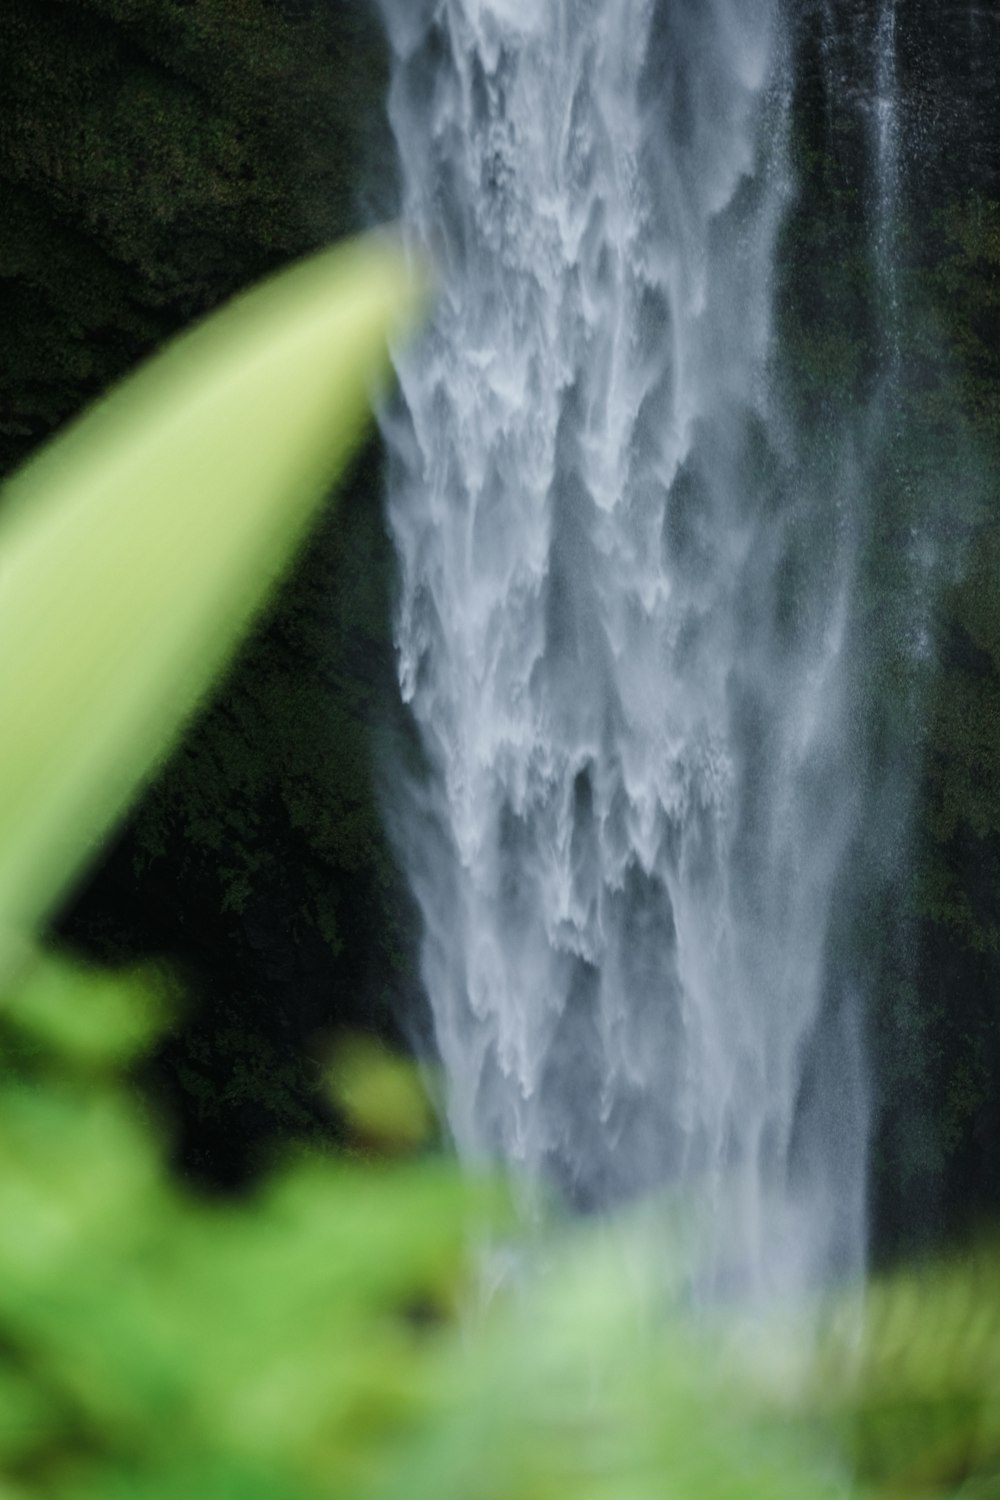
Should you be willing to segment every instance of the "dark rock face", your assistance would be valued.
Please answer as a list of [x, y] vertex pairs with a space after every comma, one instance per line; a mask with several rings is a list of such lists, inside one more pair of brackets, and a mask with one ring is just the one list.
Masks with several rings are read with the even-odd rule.
[[[859, 431], [858, 447], [872, 455], [866, 473], [868, 529], [860, 549], [855, 713], [865, 726], [866, 832], [852, 857], [862, 872], [846, 898], [835, 938], [839, 963], [854, 968], [868, 999], [868, 1052], [875, 1111], [870, 1175], [874, 1249], [879, 1256], [939, 1239], [1000, 1208], [995, 1162], [1000, 1090], [1000, 945], [996, 915], [1000, 878], [1000, 588], [1000, 153], [1000, 17], [994, 7], [896, 0], [892, 84], [894, 179], [879, 183], [873, 126], [881, 86], [873, 59], [885, 4], [870, 0], [821, 0], [796, 12], [795, 199], [788, 217], [779, 265], [782, 374], [811, 449], [803, 460], [818, 473], [859, 412], [877, 412], [880, 435]], [[890, 288], [873, 255], [872, 222], [885, 214]]]
[[1000, 118], [1000, 17], [995, 6], [954, 0], [937, 5], [928, 0], [912, 0], [901, 8], [899, 23], [899, 70], [914, 165], [920, 169], [909, 182], [914, 202], [929, 205], [938, 199], [971, 190], [996, 196], [1000, 189], [1000, 155], [996, 146]]
[[[891, 410], [892, 442], [874, 488], [873, 527], [866, 560], [875, 615], [881, 615], [880, 675], [868, 712], [886, 764], [885, 797], [892, 796], [892, 767], [908, 766], [916, 785], [909, 845], [890, 854], [895, 870], [862, 926], [875, 975], [869, 1046], [878, 1110], [871, 1162], [875, 1245], [883, 1253], [955, 1233], [1000, 1209], [1000, 1182], [995, 1169], [1000, 1083], [1000, 939], [996, 917], [1000, 878], [1000, 299], [1000, 15], [993, 6], [908, 0], [896, 6], [896, 77], [899, 141], [899, 174], [895, 258], [899, 302], [898, 365]], [[913, 544], [925, 553], [927, 594], [926, 636], [919, 650], [898, 649], [886, 628], [900, 557]], [[847, 34], [870, 26], [874, 5], [840, 7]]]

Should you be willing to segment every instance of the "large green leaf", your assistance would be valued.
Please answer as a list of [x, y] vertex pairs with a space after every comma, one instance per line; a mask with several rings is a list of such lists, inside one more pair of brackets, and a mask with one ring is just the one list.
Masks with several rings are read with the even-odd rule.
[[904, 1268], [865, 1287], [862, 1303], [854, 1297], [835, 1310], [823, 1329], [812, 1374], [801, 1393], [804, 1409], [812, 1419], [823, 1418], [838, 1436], [859, 1479], [889, 1493], [931, 1496], [953, 1494], [968, 1485], [968, 1493], [1000, 1495], [1000, 1264], [994, 1243], [938, 1264]]
[[385, 368], [386, 337], [403, 326], [417, 301], [398, 248], [380, 236], [320, 254], [242, 296], [145, 366], [25, 467], [0, 498], [0, 933], [27, 932], [43, 919], [213, 680], [296, 547], [310, 517], [359, 438], [374, 381]]

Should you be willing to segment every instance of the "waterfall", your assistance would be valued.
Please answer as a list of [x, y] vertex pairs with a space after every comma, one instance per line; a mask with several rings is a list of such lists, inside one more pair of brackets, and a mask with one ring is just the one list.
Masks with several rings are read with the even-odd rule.
[[[599, 1209], [663, 1186], [699, 1205], [707, 1277], [780, 1286], [856, 1265], [863, 1248], [866, 1093], [856, 988], [837, 965], [834, 917], [845, 859], [861, 819], [856, 725], [851, 718], [849, 633], [858, 530], [842, 461], [820, 477], [798, 464], [795, 417], [775, 380], [775, 248], [795, 185], [788, 158], [793, 66], [787, 26], [774, 0], [383, 0], [394, 59], [389, 111], [401, 162], [402, 216], [411, 245], [437, 268], [436, 305], [425, 337], [397, 357], [400, 402], [384, 421], [390, 453], [388, 512], [400, 566], [396, 629], [400, 686], [420, 736], [422, 766], [392, 768], [392, 819], [423, 926], [422, 976], [447, 1077], [450, 1128], [470, 1158], [502, 1158], [523, 1181], [547, 1181], [579, 1209]], [[888, 175], [894, 146], [891, 115], [880, 113], [876, 146]]]
[[894, 375], [898, 354], [898, 333], [900, 313], [896, 265], [896, 223], [900, 182], [900, 130], [896, 73], [896, 0], [880, 0], [875, 35], [875, 83], [873, 121], [873, 149], [875, 186], [874, 237], [877, 281], [883, 305], [883, 335], [887, 341], [890, 375]]

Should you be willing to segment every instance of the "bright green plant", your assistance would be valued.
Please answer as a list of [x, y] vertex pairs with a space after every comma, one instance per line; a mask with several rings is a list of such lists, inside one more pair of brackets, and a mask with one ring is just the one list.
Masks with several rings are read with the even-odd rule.
[[301, 539], [309, 519], [355, 442], [390, 331], [404, 320], [412, 297], [396, 251], [387, 243], [371, 240], [313, 258], [243, 297], [170, 347], [31, 461], [7, 487], [0, 515], [3, 588], [0, 592], [0, 719], [5, 729], [0, 804], [0, 920], [11, 931], [30, 928], [45, 915], [110, 821], [122, 810], [231, 653], [255, 610]]
[[[352, 441], [387, 334], [407, 318], [414, 300], [392, 249], [373, 241], [314, 260], [239, 301], [142, 372], [31, 465], [9, 489], [0, 532], [0, 1030], [0, 1500], [39, 1495], [58, 1500], [320, 1500], [783, 1500], [845, 1493], [852, 1465], [872, 1487], [888, 1488], [912, 1460], [924, 1493], [946, 1493], [969, 1474], [990, 1485], [1000, 1451], [996, 1371], [1000, 1319], [962, 1323], [942, 1292], [935, 1325], [948, 1335], [948, 1361], [936, 1364], [939, 1340], [915, 1337], [923, 1307], [905, 1283], [886, 1290], [866, 1344], [830, 1326], [814, 1374], [769, 1390], [751, 1376], [775, 1365], [781, 1341], [761, 1324], [736, 1340], [725, 1327], [697, 1328], [668, 1293], [649, 1237], [601, 1231], [544, 1247], [506, 1288], [483, 1300], [475, 1246], [514, 1230], [503, 1192], [429, 1153], [393, 1160], [391, 1150], [420, 1148], [427, 1121], [404, 1070], [360, 1044], [340, 1055], [330, 1085], [359, 1132], [358, 1159], [298, 1159], [241, 1206], [206, 1203], [187, 1192], [164, 1171], [158, 1135], [122, 1072], [164, 1024], [171, 997], [153, 976], [100, 976], [36, 951], [34, 931], [203, 693], [291, 550]], [[921, 1444], [934, 1417], [933, 1463]]]

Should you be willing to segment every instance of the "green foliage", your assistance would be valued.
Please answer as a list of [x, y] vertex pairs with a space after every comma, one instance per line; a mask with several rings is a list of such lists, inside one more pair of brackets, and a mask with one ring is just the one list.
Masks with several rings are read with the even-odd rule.
[[418, 1146], [427, 1141], [433, 1130], [428, 1101], [411, 1064], [394, 1055], [376, 1041], [359, 1035], [346, 1040], [336, 1051], [329, 1069], [329, 1087], [334, 1100], [349, 1120], [354, 1131], [370, 1142], [392, 1150]]
[[[137, 982], [85, 976], [50, 959], [37, 962], [4, 1009], [0, 1203], [0, 1470], [16, 1492], [62, 1496], [211, 1494], [288, 1496], [379, 1492], [381, 1471], [392, 1471], [437, 1383], [438, 1325], [462, 1289], [469, 1224], [497, 1221], [499, 1195], [433, 1161], [402, 1169], [303, 1160], [238, 1210], [187, 1197], [164, 1172], [148, 1125], [113, 1074], [96, 1079], [91, 1065], [103, 1034], [107, 1051], [119, 1055], [158, 1001]], [[91, 1012], [85, 1045], [80, 1047], [80, 1007]], [[47, 1045], [57, 1032], [73, 1047]], [[31, 1013], [41, 997], [42, 1021]]]
[[[592, 1500], [782, 1496], [797, 1500], [835, 1492], [807, 1463], [811, 1445], [782, 1421], [754, 1419], [754, 1403], [675, 1310], [669, 1331], [662, 1329], [638, 1246], [607, 1239], [560, 1250], [554, 1267], [475, 1312], [472, 1242], [509, 1221], [502, 1193], [433, 1158], [401, 1165], [301, 1160], [236, 1208], [194, 1200], [165, 1176], [147, 1124], [112, 1073], [100, 1080], [59, 1049], [40, 1046], [25, 1004], [4, 1012], [3, 1045], [8, 1062], [0, 1092], [0, 1466], [10, 1494], [61, 1497], [210, 1495], [238, 1500], [320, 1497], [588, 1497]], [[75, 1006], [88, 982], [100, 1007], [135, 1005], [138, 986], [87, 978], [48, 959], [29, 981]]]
[[911, 1495], [958, 1494], [993, 1495], [1000, 1493], [1000, 1271], [992, 1244], [951, 1263], [910, 1269], [867, 1288], [862, 1304], [849, 1304], [827, 1324], [807, 1387], [804, 1404], [838, 1432], [858, 1478], [884, 1492]]
[[30, 929], [46, 916], [96, 835], [123, 809], [233, 649], [254, 608], [287, 562], [318, 499], [356, 441], [363, 407], [384, 355], [384, 337], [403, 317], [398, 252], [374, 241], [307, 261], [245, 297], [175, 344], [31, 463], [8, 485], [0, 521], [6, 578], [0, 605], [0, 637], [17, 643], [0, 666], [0, 716], [9, 729], [0, 802], [0, 916], [11, 930]]
[[[125, 1015], [136, 1047], [164, 1003], [139, 980], [111, 980], [38, 956], [2, 998], [0, 1117], [0, 1465], [6, 1495], [81, 1500], [118, 1494], [162, 1500], [193, 1493], [228, 1500], [404, 1500], [664, 1500], [801, 1500], [847, 1493], [953, 1495], [973, 1476], [988, 1485], [1000, 1459], [1000, 1294], [995, 1261], [897, 1277], [867, 1292], [863, 1323], [853, 1298], [827, 1320], [812, 1360], [796, 1326], [717, 1312], [697, 1324], [668, 1289], [663, 1246], [636, 1224], [585, 1232], [521, 1255], [518, 1277], [483, 1300], [475, 1247], [514, 1231], [503, 1191], [432, 1157], [406, 1161], [300, 1158], [237, 1207], [194, 1198], [165, 1174], [153, 1131], [117, 1072], [128, 1043], [116, 1017]], [[419, 1132], [420, 1112], [395, 1064], [343, 1058], [366, 1129], [373, 1100], [396, 1135]], [[96, 1011], [85, 1049], [61, 1040], [76, 1035], [81, 1004]], [[38, 1024], [30, 1001], [44, 993], [47, 1019]]]

